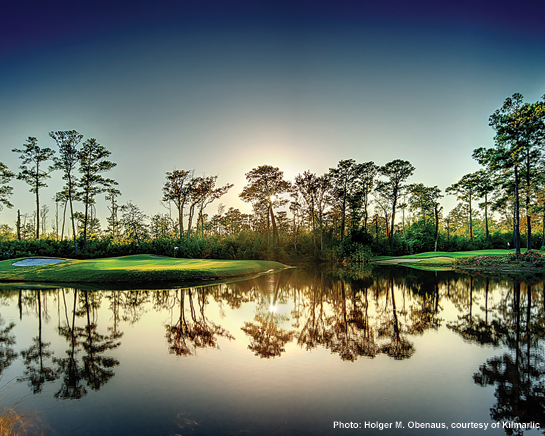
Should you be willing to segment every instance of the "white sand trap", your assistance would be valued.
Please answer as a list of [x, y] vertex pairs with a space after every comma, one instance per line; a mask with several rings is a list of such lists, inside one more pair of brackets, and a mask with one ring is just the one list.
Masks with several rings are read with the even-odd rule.
[[53, 264], [58, 263], [65, 261], [65, 259], [45, 258], [34, 258], [32, 259], [26, 259], [15, 262], [11, 265], [16, 266], [36, 266]]

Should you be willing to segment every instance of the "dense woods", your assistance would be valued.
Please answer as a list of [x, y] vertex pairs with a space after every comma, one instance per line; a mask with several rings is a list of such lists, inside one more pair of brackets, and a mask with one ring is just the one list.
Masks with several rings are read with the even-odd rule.
[[[428, 186], [417, 182], [418, 170], [408, 160], [396, 159], [382, 165], [350, 159], [341, 160], [324, 175], [305, 169], [292, 180], [286, 180], [281, 169], [265, 164], [247, 171], [245, 187], [237, 187], [241, 199], [251, 205], [252, 213], [246, 213], [220, 203], [222, 196], [235, 187], [231, 184], [216, 186], [217, 176], [197, 176], [190, 168], [165, 173], [163, 189], [157, 195], [169, 208], [169, 212], [150, 215], [131, 202], [120, 204], [121, 187], [105, 174], [117, 164], [110, 160], [110, 152], [94, 138], [83, 140], [83, 135], [75, 131], [50, 132], [57, 149], [39, 147], [37, 138], [29, 137], [21, 149], [13, 148], [22, 161], [17, 173], [0, 162], [0, 207], [17, 207], [12, 185], [15, 180], [26, 182], [35, 198], [36, 208], [32, 211], [18, 211], [17, 222], [0, 224], [0, 248], [4, 258], [35, 254], [77, 257], [95, 257], [149, 252], [170, 256], [239, 259], [267, 259], [283, 261], [364, 261], [377, 254], [408, 254], [432, 250], [449, 251], [486, 248], [539, 248], [545, 244], [545, 190], [543, 149], [545, 138], [545, 101], [526, 103], [521, 94], [515, 94], [490, 116], [489, 124], [495, 132], [493, 148], [474, 149], [473, 156], [482, 167], [478, 171], [464, 175], [448, 187]], [[39, 196], [48, 178], [60, 175], [65, 182], [63, 189], [54, 196], [54, 213]], [[109, 213], [104, 224], [99, 221], [95, 209], [96, 201], [107, 201]], [[439, 203], [445, 195], [455, 196], [458, 205], [447, 213]]]

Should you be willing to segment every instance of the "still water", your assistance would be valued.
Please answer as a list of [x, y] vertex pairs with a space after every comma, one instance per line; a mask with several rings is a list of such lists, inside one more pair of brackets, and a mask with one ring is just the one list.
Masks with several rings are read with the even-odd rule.
[[543, 282], [535, 279], [524, 281], [440, 272], [423, 272], [402, 267], [376, 268], [348, 272], [316, 273], [295, 269], [242, 281], [190, 288], [114, 290], [9, 286], [0, 287], [0, 369], [3, 403], [23, 398], [22, 408], [42, 411], [41, 420], [57, 435], [274, 435], [461, 434], [540, 434], [545, 425], [545, 302]]

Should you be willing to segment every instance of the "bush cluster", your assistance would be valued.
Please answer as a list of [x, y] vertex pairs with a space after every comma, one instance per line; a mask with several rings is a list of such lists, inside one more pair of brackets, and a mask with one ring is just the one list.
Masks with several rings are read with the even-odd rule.
[[513, 264], [536, 267], [544, 267], [544, 258], [539, 252], [531, 250], [520, 254], [511, 253], [504, 255], [488, 255], [459, 258], [455, 260], [454, 264], [458, 266], [481, 267], [494, 267], [507, 266]]

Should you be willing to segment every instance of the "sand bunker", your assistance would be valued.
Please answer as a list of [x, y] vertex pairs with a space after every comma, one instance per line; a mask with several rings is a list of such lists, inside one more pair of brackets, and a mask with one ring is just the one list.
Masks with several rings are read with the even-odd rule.
[[26, 259], [15, 262], [11, 265], [16, 266], [33, 266], [46, 265], [58, 263], [65, 261], [65, 259], [45, 258], [34, 258], [32, 259]]

